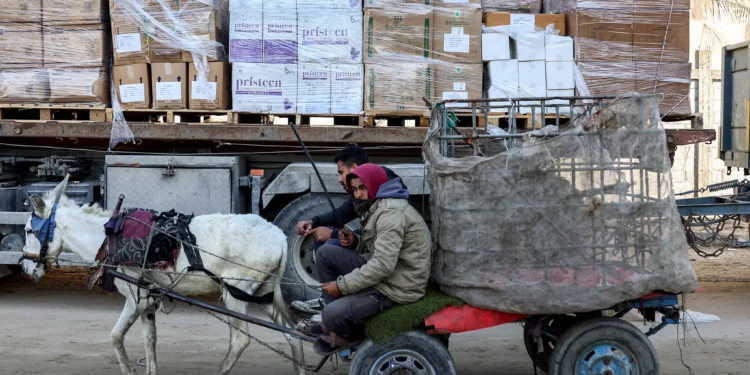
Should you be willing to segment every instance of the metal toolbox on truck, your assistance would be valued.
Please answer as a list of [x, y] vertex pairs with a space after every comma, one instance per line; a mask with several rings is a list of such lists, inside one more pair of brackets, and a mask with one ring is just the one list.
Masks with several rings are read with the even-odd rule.
[[247, 213], [247, 190], [240, 188], [240, 179], [246, 168], [244, 158], [238, 157], [192, 156], [143, 156], [113, 155], [106, 157], [105, 190], [105, 204], [108, 209], [113, 209], [120, 195], [126, 196], [122, 207], [148, 208], [159, 211], [166, 211], [174, 209], [178, 212], [197, 215], [221, 213], [226, 214]]

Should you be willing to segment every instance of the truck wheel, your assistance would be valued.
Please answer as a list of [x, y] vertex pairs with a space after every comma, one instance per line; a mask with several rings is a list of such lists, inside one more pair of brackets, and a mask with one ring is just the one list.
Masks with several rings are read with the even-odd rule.
[[378, 345], [367, 339], [364, 344], [357, 349], [349, 371], [349, 375], [393, 375], [397, 374], [412, 375], [456, 375], [456, 370], [453, 360], [445, 345], [435, 338], [420, 331], [411, 331], [398, 336], [386, 344]]
[[543, 352], [539, 354], [539, 347], [538, 343], [534, 338], [534, 331], [535, 325], [541, 325], [541, 330], [556, 337], [560, 337], [567, 329], [584, 320], [601, 317], [601, 311], [594, 311], [596, 312], [582, 313], [571, 315], [556, 315], [549, 319], [529, 318], [524, 325], [524, 343], [528, 354], [538, 369], [544, 373], [548, 373], [549, 369], [550, 358], [555, 346], [555, 339], [543, 334], [538, 338], [542, 341]]
[[[325, 195], [304, 195], [289, 203], [276, 217], [273, 223], [286, 234], [288, 243], [286, 267], [284, 271], [284, 283], [303, 283], [308, 285], [281, 284], [282, 292], [287, 303], [297, 300], [304, 301], [320, 297], [321, 293], [319, 289], [318, 274], [313, 257], [313, 236], [299, 236], [295, 229], [297, 222], [304, 220], [309, 220], [315, 216], [329, 212], [331, 208]], [[334, 205], [339, 206], [345, 202], [348, 197], [343, 195], [331, 195]]]
[[628, 322], [615, 318], [598, 318], [579, 323], [567, 330], [558, 340], [550, 360], [550, 375], [589, 374], [614, 375], [658, 375], [660, 366], [657, 353], [648, 338], [637, 328]]

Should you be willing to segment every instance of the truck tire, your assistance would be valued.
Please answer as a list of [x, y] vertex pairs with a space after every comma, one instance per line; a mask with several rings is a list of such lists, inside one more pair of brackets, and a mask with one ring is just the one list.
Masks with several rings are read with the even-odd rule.
[[370, 375], [393, 374], [426, 375], [456, 375], [456, 370], [452, 357], [444, 344], [439, 340], [421, 331], [411, 331], [400, 335], [387, 343], [379, 345], [368, 339], [356, 351], [349, 371], [349, 375]]
[[631, 324], [617, 318], [597, 318], [578, 323], [566, 331], [559, 339], [556, 344], [550, 360], [550, 375], [567, 375], [576, 373], [592, 373], [608, 375], [628, 374], [639, 375], [658, 375], [660, 370], [658, 356], [652, 344], [642, 331]]
[[547, 375], [549, 371], [550, 358], [555, 346], [555, 340], [548, 336], [543, 334], [539, 338], [542, 342], [543, 352], [539, 354], [539, 343], [534, 339], [533, 327], [539, 323], [541, 330], [554, 336], [559, 338], [567, 329], [580, 322], [589, 319], [601, 317], [601, 310], [587, 313], [580, 313], [573, 315], [556, 315], [550, 318], [541, 319], [538, 317], [529, 318], [524, 325], [524, 344], [528, 354], [538, 369]]
[[[321, 293], [319, 289], [318, 275], [313, 258], [313, 238], [309, 236], [299, 236], [296, 232], [295, 226], [299, 221], [308, 220], [318, 215], [331, 211], [329, 202], [324, 194], [309, 194], [300, 197], [289, 203], [276, 217], [273, 224], [280, 228], [286, 234], [288, 243], [286, 267], [284, 271], [284, 283], [301, 283], [307, 285], [282, 284], [281, 288], [286, 302], [290, 303], [295, 300], [304, 301], [320, 297]], [[332, 194], [331, 198], [335, 206], [339, 206], [345, 202], [348, 196]]]

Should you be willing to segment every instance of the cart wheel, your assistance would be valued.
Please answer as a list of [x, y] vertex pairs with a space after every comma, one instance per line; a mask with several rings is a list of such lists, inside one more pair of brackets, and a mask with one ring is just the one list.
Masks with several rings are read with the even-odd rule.
[[356, 352], [349, 371], [350, 375], [456, 375], [454, 362], [447, 348], [437, 339], [420, 331], [411, 331], [398, 336], [386, 344], [378, 345], [367, 339], [363, 345]]
[[528, 354], [538, 369], [547, 374], [549, 370], [550, 358], [555, 346], [555, 340], [548, 336], [542, 335], [538, 338], [542, 340], [543, 352], [539, 354], [539, 348], [538, 343], [534, 339], [533, 329], [535, 324], [541, 324], [541, 330], [550, 334], [556, 337], [560, 337], [567, 329], [580, 322], [586, 320], [601, 317], [601, 310], [587, 313], [581, 313], [573, 315], [558, 315], [551, 318], [542, 320], [534, 318], [526, 321], [524, 325], [524, 343]]
[[558, 340], [550, 360], [550, 375], [590, 374], [611, 375], [659, 375], [659, 363], [658, 356], [652, 344], [642, 332], [630, 323], [614, 318], [598, 318], [579, 323], [567, 330]]

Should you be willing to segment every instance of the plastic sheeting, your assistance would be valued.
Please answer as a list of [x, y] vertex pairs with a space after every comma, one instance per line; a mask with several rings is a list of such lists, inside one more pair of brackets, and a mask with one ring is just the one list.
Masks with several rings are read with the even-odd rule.
[[678, 293], [695, 291], [697, 281], [689, 261], [688, 249], [671, 188], [670, 164], [666, 146], [666, 136], [659, 119], [659, 96], [634, 96], [617, 100], [593, 117], [579, 121], [556, 137], [515, 139], [511, 149], [491, 157], [473, 156], [455, 159], [443, 156], [440, 149], [448, 149], [439, 138], [441, 116], [434, 114], [424, 152], [430, 175], [434, 251], [433, 278], [445, 293], [462, 299], [474, 306], [513, 313], [542, 314], [581, 312], [611, 307], [623, 301], [640, 297], [656, 290]]

